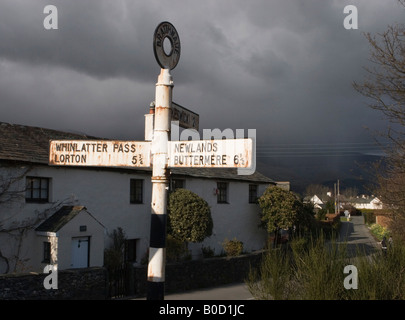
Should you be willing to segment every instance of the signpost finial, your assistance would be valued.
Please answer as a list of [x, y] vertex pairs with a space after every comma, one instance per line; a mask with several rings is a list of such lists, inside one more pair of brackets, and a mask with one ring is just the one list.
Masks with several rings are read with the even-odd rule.
[[[181, 48], [180, 43], [180, 39], [178, 34], [174, 26], [170, 22], [165, 21], [160, 23], [155, 30], [154, 36], [153, 43], [154, 54], [157, 61], [161, 68], [171, 70], [175, 68], [179, 60]], [[167, 38], [171, 44], [170, 53], [165, 53], [164, 42]]]

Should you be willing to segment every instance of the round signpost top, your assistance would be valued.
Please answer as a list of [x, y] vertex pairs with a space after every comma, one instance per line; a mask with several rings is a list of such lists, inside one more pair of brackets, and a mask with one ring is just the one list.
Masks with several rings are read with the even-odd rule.
[[[155, 30], [153, 42], [154, 52], [155, 57], [159, 65], [164, 69], [169, 69], [171, 70], [175, 68], [179, 60], [180, 56], [180, 39], [176, 30], [174, 26], [170, 23], [165, 21], [159, 24]], [[168, 54], [165, 52], [164, 43], [165, 39], [169, 40], [171, 47], [170, 51]]]

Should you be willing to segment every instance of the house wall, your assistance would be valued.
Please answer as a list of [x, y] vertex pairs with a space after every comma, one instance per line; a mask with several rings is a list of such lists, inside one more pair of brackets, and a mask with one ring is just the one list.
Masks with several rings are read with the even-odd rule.
[[[35, 220], [52, 214], [62, 205], [82, 205], [100, 222], [106, 227], [107, 234], [121, 226], [128, 239], [138, 239], [137, 248], [138, 263], [144, 257], [149, 248], [151, 189], [150, 173], [112, 170], [66, 167], [54, 167], [43, 165], [37, 165], [32, 168], [28, 174], [30, 176], [46, 177], [51, 178], [50, 185], [50, 203], [25, 203], [24, 191], [20, 200], [6, 205], [0, 204], [1, 220], [5, 217], [8, 221], [30, 219]], [[228, 181], [228, 204], [217, 204], [217, 197], [212, 191], [217, 188], [217, 179], [204, 179], [187, 177], [185, 187], [196, 193], [207, 201], [210, 206], [214, 222], [213, 235], [201, 244], [190, 245], [194, 256], [198, 256], [202, 245], [214, 249], [216, 254], [221, 253], [223, 240], [236, 238], [244, 243], [244, 251], [263, 249], [267, 236], [266, 231], [258, 229], [259, 221], [257, 204], [250, 204], [248, 200], [249, 190], [249, 182]], [[20, 260], [33, 259], [33, 263], [37, 266], [42, 255], [42, 239], [33, 233], [27, 236], [24, 248], [20, 252]], [[71, 249], [67, 244], [63, 237], [67, 237], [68, 232], [77, 232], [81, 219], [61, 230], [58, 241], [59, 251], [64, 253], [62, 257], [59, 253], [59, 269], [67, 268]], [[130, 204], [130, 179], [143, 179], [143, 204]], [[99, 255], [91, 258], [91, 265], [100, 265], [102, 250]], [[109, 246], [111, 240], [107, 235], [104, 240], [104, 247], [98, 242], [102, 241], [97, 238], [97, 244], [100, 248]], [[262, 194], [267, 186], [259, 184], [258, 197]], [[25, 178], [19, 181], [19, 186], [24, 189]], [[4, 255], [4, 242], [1, 238], [0, 247]], [[37, 243], [36, 249], [32, 250], [32, 243]], [[16, 251], [14, 247], [7, 251]], [[0, 233], [0, 237], [5, 236]]]
[[382, 205], [381, 202], [370, 202], [368, 203], [355, 203], [353, 204], [356, 209], [382, 209]]
[[[112, 232], [116, 227], [122, 227], [128, 239], [139, 238], [138, 250], [140, 257], [145, 254], [149, 247], [151, 188], [150, 175], [146, 173], [134, 174], [126, 172], [60, 167], [43, 166], [39, 165], [31, 168], [27, 175], [50, 178], [50, 194], [48, 203], [25, 203], [25, 177], [15, 183], [12, 189], [21, 191], [21, 196], [12, 202], [0, 203], [0, 220], [5, 228], [11, 229], [16, 224], [20, 225], [29, 222], [30, 230], [24, 233], [22, 246], [18, 249], [18, 241], [9, 234], [0, 232], [0, 250], [4, 256], [14, 257], [18, 251], [18, 259], [10, 258], [10, 270], [24, 271], [37, 270], [41, 264], [42, 256], [42, 241], [48, 241], [37, 236], [33, 230], [38, 224], [55, 212], [63, 205], [83, 205], [99, 221], [106, 227], [106, 233]], [[143, 204], [130, 204], [130, 179], [144, 179], [144, 191]], [[1, 167], [4, 176], [17, 176], [21, 171], [20, 167]], [[64, 248], [59, 240], [60, 250], [66, 253], [66, 258], [59, 257], [59, 269], [63, 269], [67, 264], [66, 260], [70, 254], [71, 248]], [[107, 235], [104, 240], [103, 248], [108, 246], [111, 240]], [[101, 251], [97, 257], [93, 257], [90, 261], [97, 261], [98, 266], [100, 263]], [[14, 268], [16, 263], [23, 264], [23, 267]]]
[[[104, 240], [105, 236], [104, 227], [85, 211], [82, 211], [73, 219], [66, 224], [58, 233], [59, 253], [57, 262], [59, 270], [71, 268], [72, 242], [72, 238], [79, 237], [90, 237], [90, 246], [89, 267], [102, 267], [104, 263], [104, 259], [103, 255], [104, 251]], [[88, 227], [86, 231], [80, 231], [80, 226], [84, 226]]]
[[[254, 203], [249, 203], [249, 183], [233, 181], [228, 181], [228, 203], [217, 203], [217, 195], [213, 193], [217, 186], [217, 180], [213, 179], [190, 179], [186, 180], [186, 188], [194, 192], [207, 201], [211, 209], [211, 213], [213, 220], [213, 235], [200, 244], [189, 244], [189, 247], [192, 251], [193, 256], [198, 257], [201, 253], [201, 246], [208, 247], [215, 250], [215, 254], [220, 254], [223, 249], [222, 244], [226, 239], [231, 240], [235, 238], [243, 242], [245, 251], [261, 250], [266, 243], [267, 235], [266, 231], [258, 228], [260, 221], [258, 213], [258, 205]], [[268, 185], [259, 185], [258, 192], [258, 197], [262, 194]]]
[[[32, 241], [27, 241], [25, 244], [26, 249], [31, 251], [30, 264], [30, 271], [42, 273], [46, 265], [50, 264], [54, 265], [58, 263], [58, 258], [59, 240], [57, 236], [51, 233], [48, 235], [43, 234], [39, 235], [33, 229], [30, 233], [30, 238], [32, 238]], [[51, 242], [51, 262], [47, 263], [43, 261], [43, 242]]]
[[372, 209], [381, 209], [383, 208], [383, 204], [382, 203], [378, 198], [375, 198], [371, 201]]
[[[28, 166], [20, 165], [13, 165], [5, 164], [0, 161], [0, 224], [3, 229], [14, 229], [17, 225], [16, 221], [22, 221], [30, 218], [33, 219], [32, 215], [32, 211], [27, 211], [23, 210], [25, 205], [25, 174], [29, 168]], [[25, 221], [25, 223], [29, 223], [31, 221]], [[34, 211], [37, 208], [33, 207]]]
[[314, 195], [311, 199], [310, 201], [315, 205], [320, 205], [324, 204], [323, 202], [318, 196]]

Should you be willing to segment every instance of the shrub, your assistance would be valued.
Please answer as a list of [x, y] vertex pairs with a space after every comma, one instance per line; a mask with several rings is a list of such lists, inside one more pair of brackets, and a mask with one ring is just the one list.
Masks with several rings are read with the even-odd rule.
[[258, 202], [260, 209], [259, 215], [261, 220], [261, 227], [265, 228], [270, 233], [275, 231], [276, 233], [281, 229], [290, 229], [298, 219], [298, 217], [303, 211], [303, 204], [299, 200], [296, 195], [291, 192], [276, 186], [269, 186], [258, 200]]
[[[322, 236], [314, 240], [294, 239], [290, 250], [282, 250], [278, 249], [270, 250], [263, 256], [262, 263], [258, 269], [251, 269], [247, 282], [248, 289], [256, 299], [284, 299], [323, 300], [327, 299], [344, 300], [405, 300], [405, 243], [399, 239], [395, 238], [394, 243], [384, 254], [381, 250], [368, 255], [358, 247], [356, 257], [352, 258], [347, 257], [348, 246], [344, 243], [338, 243], [333, 240], [325, 242]], [[358, 287], [354, 290], [346, 289], [343, 284], [347, 275], [343, 271], [346, 265], [354, 265], [358, 271]]]
[[358, 289], [352, 292], [352, 299], [367, 300], [405, 300], [405, 244], [399, 239], [395, 239], [394, 244], [388, 251], [387, 254], [383, 254], [381, 251], [371, 257], [363, 256], [355, 262], [358, 269]]
[[212, 249], [212, 248], [208, 246], [209, 247], [203, 247], [201, 248], [202, 252], [204, 258], [210, 258], [214, 257], [215, 253], [215, 249]]
[[300, 253], [308, 250], [309, 245], [309, 241], [307, 238], [301, 237], [296, 237], [298, 238], [294, 238], [289, 244], [291, 248], [294, 252]]
[[257, 300], [273, 300], [289, 299], [292, 294], [291, 279], [292, 275], [290, 266], [290, 261], [281, 249], [277, 248], [278, 249], [269, 250], [264, 256], [261, 264], [258, 270], [256, 269], [251, 269], [248, 275], [247, 283], [248, 289]]
[[374, 215], [374, 211], [369, 209], [362, 209], [361, 211], [363, 215], [364, 219], [364, 223], [368, 225], [372, 225], [372, 224], [376, 223], [376, 216]]
[[389, 230], [384, 227], [378, 224], [372, 224], [370, 228], [371, 233], [380, 241], [384, 238], [382, 237], [388, 237], [389, 235]]
[[344, 296], [343, 277], [344, 279], [343, 268], [347, 264], [346, 253], [346, 249], [344, 245], [337, 245], [332, 242], [326, 242], [323, 235], [316, 239], [294, 239], [291, 244], [290, 250], [281, 250], [279, 249], [269, 250], [264, 257], [259, 270], [252, 270], [247, 281], [248, 288], [254, 297], [258, 299], [309, 299], [314, 300], [337, 299], [342, 299]]
[[104, 250], [104, 266], [110, 270], [122, 267], [124, 263], [124, 252], [126, 237], [125, 233], [121, 227], [117, 227], [119, 228], [113, 230], [109, 236], [112, 241], [110, 246]]
[[190, 258], [190, 254], [188, 249], [186, 243], [177, 239], [174, 238], [170, 235], [167, 236], [166, 245], [166, 258], [168, 262], [178, 262], [183, 260], [187, 260]]
[[172, 235], [175, 238], [184, 242], [202, 242], [207, 237], [211, 236], [213, 227], [213, 220], [212, 220], [210, 208], [207, 202], [196, 194], [186, 189], [178, 189], [169, 195], [168, 234]]
[[224, 239], [226, 240], [222, 243], [225, 252], [228, 257], [232, 256], [236, 256], [240, 255], [243, 251], [243, 242], [240, 241], [235, 238], [232, 240]]

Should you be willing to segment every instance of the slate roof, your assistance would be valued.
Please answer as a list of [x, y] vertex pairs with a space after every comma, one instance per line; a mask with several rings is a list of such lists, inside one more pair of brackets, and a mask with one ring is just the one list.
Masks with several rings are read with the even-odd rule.
[[[49, 145], [49, 140], [62, 140], [66, 139], [75, 140], [109, 140], [104, 138], [90, 136], [83, 134], [78, 134], [43, 128], [0, 122], [0, 160], [20, 161], [41, 164], [48, 164]], [[170, 172], [174, 175], [182, 175], [191, 177], [213, 179], [223, 179], [264, 183], [271, 183], [275, 184], [275, 181], [256, 171], [253, 175], [237, 175], [237, 168], [172, 168]], [[129, 169], [135, 171], [151, 172], [151, 168]], [[102, 167], [97, 168], [102, 170]]]
[[83, 206], [64, 206], [39, 225], [35, 230], [45, 232], [57, 232], [65, 225], [82, 211], [87, 209]]
[[275, 181], [265, 176], [257, 171], [251, 175], [237, 175], [237, 168], [195, 168], [191, 169], [185, 168], [171, 168], [172, 175], [181, 175], [198, 178], [217, 179], [234, 180], [255, 182], [262, 183], [275, 183]]
[[19, 125], [0, 122], [0, 159], [5, 160], [12, 160], [48, 164], [49, 140], [53, 139], [57, 140], [58, 139], [95, 139], [95, 137], [58, 131], [44, 128]]
[[376, 197], [371, 197], [373, 198], [358, 198], [350, 199], [350, 202], [360, 204], [368, 204], [372, 202]]

